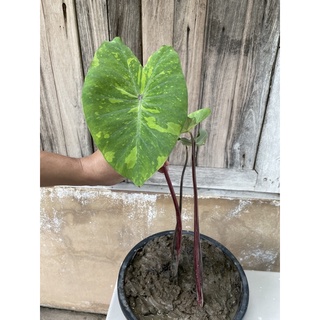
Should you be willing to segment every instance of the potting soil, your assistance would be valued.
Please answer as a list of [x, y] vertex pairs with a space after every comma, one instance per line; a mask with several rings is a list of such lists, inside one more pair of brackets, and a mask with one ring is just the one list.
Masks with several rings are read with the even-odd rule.
[[193, 261], [193, 236], [183, 235], [180, 260], [178, 273], [178, 277], [173, 279], [171, 269], [172, 253], [172, 235], [166, 235], [154, 239], [146, 244], [144, 248], [136, 253], [133, 262], [126, 271], [125, 280], [125, 291], [130, 306], [138, 319], [146, 319], [150, 320], [171, 319], [201, 320], [208, 319], [220, 320], [233, 319], [239, 305], [241, 292], [241, 281], [239, 273], [232, 261], [222, 251], [205, 240], [201, 240], [203, 268], [203, 286], [204, 304], [202, 308], [197, 305]]

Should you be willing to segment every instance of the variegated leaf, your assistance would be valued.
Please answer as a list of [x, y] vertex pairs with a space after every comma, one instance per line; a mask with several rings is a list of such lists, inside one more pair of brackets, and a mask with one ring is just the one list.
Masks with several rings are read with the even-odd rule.
[[175, 145], [187, 117], [187, 89], [178, 54], [171, 46], [163, 46], [150, 57], [146, 65], [143, 68], [138, 59], [126, 45], [118, 37], [108, 42], [104, 42], [96, 52], [85, 79], [82, 94], [82, 103], [87, 124], [95, 143], [106, 159], [115, 170], [138, 186], [142, 185], [148, 179], [163, 165]]

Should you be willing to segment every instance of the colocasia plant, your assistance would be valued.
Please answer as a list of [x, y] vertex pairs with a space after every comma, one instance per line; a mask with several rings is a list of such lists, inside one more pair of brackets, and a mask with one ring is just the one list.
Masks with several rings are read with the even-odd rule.
[[[196, 146], [204, 143], [206, 138], [206, 132], [200, 129], [196, 138], [194, 132], [197, 125], [212, 112], [209, 108], [201, 109], [188, 115], [188, 99], [186, 82], [181, 67], [180, 59], [176, 51], [170, 46], [163, 46], [151, 55], [146, 65], [142, 66], [138, 59], [118, 36], [111, 41], [104, 42], [96, 52], [86, 76], [82, 92], [82, 99], [84, 114], [90, 132], [96, 145], [100, 150], [109, 164], [119, 173], [130, 180], [137, 186], [141, 186], [156, 172], [162, 167], [179, 139], [186, 147], [186, 156], [185, 169], [188, 158], [188, 148], [191, 147], [192, 165], [192, 174], [194, 194], [194, 256], [197, 300], [199, 305], [203, 306], [202, 279], [202, 272], [196, 176]], [[184, 169], [182, 173], [180, 192], [180, 203], [178, 203], [167, 169], [163, 167], [166, 180], [171, 193], [175, 208], [177, 221], [173, 244], [173, 257], [172, 268], [173, 276], [177, 277], [182, 234], [182, 225], [181, 218]], [[184, 136], [189, 134], [189, 139]]]
[[172, 269], [174, 278], [178, 276], [179, 259], [181, 250], [182, 230], [182, 221], [181, 217], [183, 193], [183, 182], [185, 170], [188, 162], [188, 147], [191, 146], [192, 170], [192, 175], [194, 198], [194, 265], [198, 306], [203, 306], [204, 300], [202, 286], [203, 281], [202, 276], [202, 259], [200, 239], [198, 203], [196, 168], [196, 146], [200, 146], [204, 144], [207, 138], [207, 132], [200, 128], [198, 135], [195, 139], [192, 131], [199, 123], [211, 114], [211, 110], [208, 108], [204, 108], [189, 114], [181, 133], [187, 133], [190, 135], [190, 139], [183, 137], [178, 138], [186, 148], [186, 154], [185, 161], [181, 176], [180, 185], [180, 200], [179, 205], [166, 167], [164, 167], [164, 171], [167, 183], [169, 187], [176, 211], [176, 225], [173, 242], [173, 254]]

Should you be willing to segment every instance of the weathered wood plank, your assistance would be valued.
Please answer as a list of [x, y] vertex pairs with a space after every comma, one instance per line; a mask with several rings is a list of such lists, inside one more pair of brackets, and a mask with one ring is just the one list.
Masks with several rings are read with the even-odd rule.
[[[278, 193], [274, 193], [251, 191], [234, 190], [224, 189], [218, 189], [198, 188], [198, 196], [201, 197], [219, 198], [238, 199], [260, 199], [279, 200], [280, 197]], [[136, 187], [133, 183], [128, 183], [124, 182], [113, 186], [106, 187], [105, 188], [119, 191], [134, 192], [144, 192], [162, 194], [169, 194], [170, 192], [168, 186], [162, 185], [156, 185], [147, 183], [140, 187]], [[193, 195], [193, 189], [189, 187], [184, 189], [184, 195]], [[174, 187], [177, 196], [179, 193], [179, 186]]]
[[175, 1], [174, 16], [174, 23], [173, 46], [179, 54], [183, 71], [186, 78], [188, 89], [188, 98], [189, 112], [199, 109], [199, 100], [201, 79], [203, 47], [206, 12], [206, 8], [207, 0], [187, 0], [185, 1]]
[[270, 96], [262, 131], [255, 168], [258, 174], [255, 190], [259, 191], [279, 193], [280, 191], [280, 55], [279, 53], [277, 60]]
[[143, 65], [145, 65], [148, 59], [153, 52], [157, 50], [163, 45], [173, 45], [173, 32], [174, 4], [174, 0], [141, 0], [142, 24], [142, 39]]
[[[152, 53], [164, 44], [172, 45], [179, 53], [188, 85], [189, 97], [189, 113], [201, 107], [212, 107], [213, 115], [204, 122], [203, 127], [208, 130], [209, 136], [207, 144], [198, 150], [198, 179], [201, 190], [237, 190], [241, 192], [256, 191], [278, 194], [279, 164], [278, 141], [272, 141], [276, 136], [279, 98], [277, 88], [278, 68], [275, 64], [279, 38], [279, 0], [227, 0], [184, 0], [107, 0], [89, 1], [73, 0], [57, 1], [41, 0], [41, 110], [40, 147], [45, 150], [76, 156], [86, 155], [93, 151], [91, 139], [84, 120], [81, 102], [81, 94], [83, 79], [95, 51], [104, 40], [120, 36], [144, 64]], [[177, 185], [184, 159], [183, 149], [178, 147], [170, 157], [170, 172]], [[146, 185], [155, 186], [159, 182], [156, 174]]]
[[141, 1], [139, 0], [108, 0], [108, 14], [110, 33], [110, 40], [117, 36], [121, 37], [122, 41], [127, 45], [138, 58], [142, 64], [142, 42]]
[[84, 74], [86, 74], [90, 65], [92, 59], [96, 50], [98, 49], [102, 42], [109, 39], [109, 37], [107, 7], [106, 1], [104, 0], [91, 1], [75, 0], [76, 8], [76, 13], [78, 25], [80, 43], [83, 68]]
[[[199, 188], [214, 189], [225, 189], [234, 190], [253, 191], [255, 186], [257, 177], [257, 173], [253, 170], [248, 169], [240, 170], [236, 169], [214, 168], [204, 168], [198, 167], [196, 171], [197, 179]], [[182, 166], [170, 166], [169, 171], [170, 177], [174, 186], [180, 186], [180, 181], [182, 169]], [[160, 173], [156, 173], [155, 175], [146, 182], [146, 184], [161, 185], [167, 185], [164, 175]], [[186, 187], [192, 187], [192, 179], [191, 168], [187, 167], [185, 172], [184, 185]]]
[[[182, 68], [186, 79], [188, 90], [188, 107], [189, 113], [195, 111], [200, 108], [199, 103], [201, 80], [202, 72], [201, 74], [204, 35], [207, 0], [187, 0], [185, 1], [175, 1], [174, 13], [173, 46], [180, 56]], [[170, 163], [177, 165], [182, 165], [185, 160], [185, 151], [183, 146], [178, 142], [170, 157]]]
[[41, 90], [41, 133], [42, 146], [48, 147], [47, 151], [52, 151], [71, 156], [78, 157], [89, 155], [92, 151], [91, 139], [86, 126], [80, 101], [83, 77], [75, 11], [74, 2], [70, 0], [57, 1], [41, 0], [41, 70], [42, 81]]
[[40, 124], [40, 138], [41, 150], [51, 151], [56, 153], [67, 154], [64, 137], [61, 133], [63, 132], [63, 127], [61, 121], [60, 111], [58, 107], [59, 104], [52, 67], [50, 60], [50, 52], [48, 45], [47, 35], [45, 31], [45, 21], [42, 8], [41, 7], [40, 16], [40, 51], [41, 55], [40, 66], [40, 115], [41, 119]]
[[228, 168], [242, 168], [253, 169], [269, 91], [270, 80], [278, 44], [279, 32], [279, 0], [268, 1], [256, 0], [234, 0], [226, 1], [208, 1], [206, 39], [205, 46], [203, 88], [202, 105], [211, 106], [213, 110], [213, 117], [203, 123], [209, 134], [208, 143], [199, 149], [198, 158], [198, 164], [202, 166]]

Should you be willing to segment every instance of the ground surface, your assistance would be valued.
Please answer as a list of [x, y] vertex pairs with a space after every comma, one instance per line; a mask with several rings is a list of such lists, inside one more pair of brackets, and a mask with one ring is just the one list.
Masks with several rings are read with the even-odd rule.
[[57, 309], [42, 307], [40, 307], [40, 320], [105, 320], [107, 315], [79, 312], [74, 311]]

